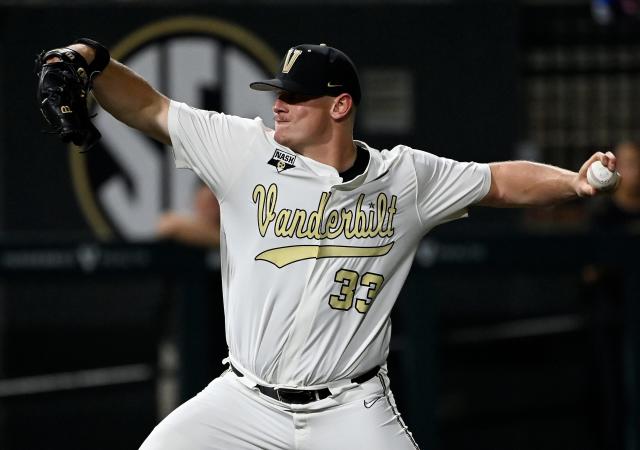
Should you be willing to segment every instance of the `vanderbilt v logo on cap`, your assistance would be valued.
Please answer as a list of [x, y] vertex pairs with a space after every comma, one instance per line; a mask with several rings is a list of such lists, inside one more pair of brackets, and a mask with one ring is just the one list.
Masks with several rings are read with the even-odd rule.
[[283, 63], [282, 72], [283, 73], [288, 73], [291, 69], [298, 58], [302, 52], [301, 50], [291, 48], [288, 52]]

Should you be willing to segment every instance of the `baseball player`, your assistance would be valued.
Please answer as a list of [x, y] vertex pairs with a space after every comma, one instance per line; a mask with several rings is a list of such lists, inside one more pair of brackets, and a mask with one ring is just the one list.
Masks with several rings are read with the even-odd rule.
[[[94, 93], [102, 107], [119, 120], [174, 148], [176, 167], [192, 169], [219, 198], [221, 213], [222, 270], [227, 343], [229, 348], [228, 369], [201, 392], [166, 417], [141, 445], [143, 450], [278, 449], [418, 449], [396, 406], [385, 366], [391, 333], [390, 313], [411, 266], [419, 242], [434, 226], [466, 216], [469, 205], [508, 206], [546, 205], [597, 193], [585, 180], [588, 164], [599, 159], [613, 171], [617, 162], [613, 153], [596, 153], [576, 172], [524, 161], [484, 164], [454, 161], [401, 145], [382, 152], [352, 137], [361, 92], [356, 67], [343, 52], [325, 45], [298, 45], [288, 50], [274, 79], [254, 82], [250, 88], [275, 91], [275, 129], [268, 129], [259, 118], [249, 119], [196, 109], [166, 98], [125, 66], [108, 58], [103, 47], [86, 39], [69, 47], [91, 64], [102, 61], [95, 70]], [[55, 55], [48, 62], [59, 61]]]

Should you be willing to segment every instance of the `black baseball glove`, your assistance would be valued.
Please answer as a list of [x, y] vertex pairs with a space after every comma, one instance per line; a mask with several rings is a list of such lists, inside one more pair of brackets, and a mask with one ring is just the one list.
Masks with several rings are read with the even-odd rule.
[[[87, 96], [92, 86], [92, 79], [86, 60], [77, 52], [68, 48], [61, 48], [43, 52], [37, 56], [35, 63], [35, 72], [39, 79], [37, 93], [41, 113], [51, 128], [50, 132], [59, 136], [64, 143], [71, 142], [88, 150], [100, 139], [101, 135], [90, 119], [87, 107]], [[61, 61], [46, 63], [51, 57], [58, 57]]]

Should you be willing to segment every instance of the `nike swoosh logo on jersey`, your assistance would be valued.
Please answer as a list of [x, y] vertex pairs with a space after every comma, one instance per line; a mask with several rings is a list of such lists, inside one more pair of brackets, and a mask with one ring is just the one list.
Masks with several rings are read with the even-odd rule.
[[382, 396], [378, 396], [380, 397], [377, 397], [371, 401], [367, 402], [365, 399], [363, 402], [363, 404], [365, 408], [370, 409], [376, 402], [382, 398], [384, 397]]
[[265, 251], [256, 256], [254, 260], [261, 260], [269, 262], [280, 268], [292, 263], [308, 259], [314, 259], [344, 257], [377, 257], [387, 255], [393, 246], [395, 241], [392, 242], [384, 246], [366, 247], [327, 245], [322, 246], [316, 245], [299, 245], [276, 248]]
[[330, 82], [328, 82], [327, 85], [327, 87], [341, 87], [344, 85], [340, 84], [334, 84]]

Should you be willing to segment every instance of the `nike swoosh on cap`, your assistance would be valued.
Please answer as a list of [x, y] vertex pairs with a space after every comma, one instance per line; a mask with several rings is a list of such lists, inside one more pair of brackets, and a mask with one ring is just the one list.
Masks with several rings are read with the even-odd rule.
[[328, 82], [327, 85], [327, 87], [341, 87], [344, 85], [340, 84], [334, 84], [330, 82]]

